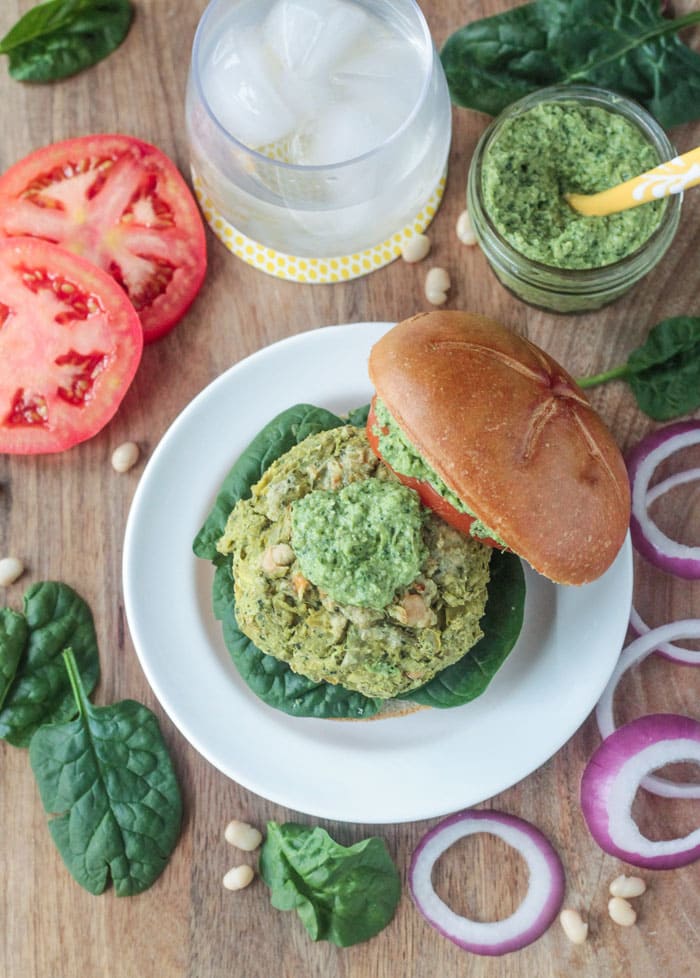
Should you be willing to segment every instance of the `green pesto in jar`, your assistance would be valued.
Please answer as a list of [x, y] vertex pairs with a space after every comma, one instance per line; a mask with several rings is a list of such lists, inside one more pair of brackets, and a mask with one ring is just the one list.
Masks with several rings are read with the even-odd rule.
[[667, 201], [657, 201], [606, 217], [585, 217], [575, 212], [564, 199], [565, 193], [593, 193], [610, 188], [662, 163], [643, 132], [631, 121], [606, 109], [571, 102], [542, 103], [505, 122], [485, 150], [481, 173], [483, 205], [499, 234], [518, 252], [545, 265], [566, 269], [590, 269], [612, 264], [639, 249], [659, 225]]

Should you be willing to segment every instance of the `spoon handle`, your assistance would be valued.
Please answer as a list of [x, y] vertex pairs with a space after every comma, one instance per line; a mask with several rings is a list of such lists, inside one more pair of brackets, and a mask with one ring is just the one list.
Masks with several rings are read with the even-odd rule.
[[566, 194], [566, 200], [575, 210], [586, 216], [603, 216], [623, 211], [673, 194], [677, 194], [700, 183], [700, 146], [655, 168], [610, 189], [593, 194]]

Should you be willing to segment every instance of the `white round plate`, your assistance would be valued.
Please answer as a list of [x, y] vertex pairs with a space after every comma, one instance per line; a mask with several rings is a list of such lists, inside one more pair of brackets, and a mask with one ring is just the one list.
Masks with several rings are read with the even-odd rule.
[[299, 401], [319, 405], [341, 414], [368, 402], [373, 392], [366, 372], [369, 349], [391, 323], [357, 323], [317, 329], [273, 344], [232, 367], [201, 392], [176, 419], [155, 450], [140, 481], [128, 518], [124, 548], [123, 579], [127, 620], [139, 659], [158, 700], [180, 731], [205, 758], [232, 779], [261, 796], [302, 813], [346, 822], [387, 823], [430, 818], [481, 802], [521, 780], [551, 757], [573, 734], [591, 711], [607, 682], [624, 641], [632, 597], [632, 560], [629, 539], [609, 571], [598, 582], [579, 588], [560, 587], [528, 571], [524, 629], [513, 651], [482, 697], [460, 708], [424, 711], [371, 723], [292, 718], [263, 704], [248, 689], [233, 666], [211, 610], [212, 566], [192, 555], [192, 543], [231, 465], [257, 432], [276, 414]]

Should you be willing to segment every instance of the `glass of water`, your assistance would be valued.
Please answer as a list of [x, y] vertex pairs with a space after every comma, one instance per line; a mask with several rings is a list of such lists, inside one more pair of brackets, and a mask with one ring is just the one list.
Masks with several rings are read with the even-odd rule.
[[441, 199], [451, 135], [451, 109], [445, 78], [425, 20], [415, 0], [212, 0], [202, 17], [194, 41], [187, 91], [186, 114], [193, 180], [207, 219], [216, 233], [235, 254], [273, 275], [305, 281], [336, 281], [361, 275], [397, 257], [405, 240], [428, 226]]

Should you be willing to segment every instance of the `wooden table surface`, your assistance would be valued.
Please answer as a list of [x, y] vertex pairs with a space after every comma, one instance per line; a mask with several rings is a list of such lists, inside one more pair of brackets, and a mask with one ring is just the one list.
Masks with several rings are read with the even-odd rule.
[[[591, 717], [555, 756], [525, 780], [483, 804], [532, 820], [553, 841], [566, 867], [567, 904], [579, 908], [591, 923], [586, 945], [572, 946], [556, 924], [534, 945], [500, 959], [478, 958], [458, 949], [427, 926], [410, 901], [405, 879], [410, 853], [431, 822], [375, 826], [316, 820], [345, 844], [377, 832], [385, 838], [405, 881], [400, 906], [389, 928], [369, 942], [346, 950], [310, 942], [297, 917], [274, 910], [261, 880], [237, 895], [223, 889], [221, 879], [237, 857], [222, 837], [227, 820], [239, 816], [259, 825], [301, 817], [245, 790], [209, 765], [170, 722], [145, 680], [125, 620], [121, 580], [123, 535], [129, 507], [145, 464], [171, 422], [199, 391], [231, 365], [275, 340], [330, 324], [367, 320], [399, 320], [427, 307], [422, 288], [427, 265], [394, 264], [350, 285], [308, 286], [277, 281], [240, 263], [209, 234], [209, 272], [203, 290], [185, 320], [163, 340], [147, 348], [134, 383], [114, 420], [94, 439], [59, 456], [0, 458], [0, 555], [16, 554], [27, 564], [26, 574], [3, 594], [6, 604], [19, 609], [26, 586], [45, 578], [66, 581], [83, 595], [94, 612], [103, 670], [96, 703], [136, 697], [157, 711], [185, 793], [182, 835], [168, 867], [149, 891], [136, 897], [90, 896], [70, 878], [51, 840], [25, 751], [1, 744], [0, 975], [10, 978], [225, 978], [272, 978], [412, 976], [416, 978], [596, 976], [696, 978], [700, 959], [700, 872], [697, 866], [646, 874], [650, 890], [640, 899], [638, 925], [625, 930], [607, 918], [607, 883], [627, 866], [602, 853], [587, 833], [577, 800], [580, 772], [600, 738]], [[183, 101], [191, 41], [206, 0], [140, 0], [132, 30], [123, 46], [107, 60], [71, 80], [43, 87], [18, 84], [0, 67], [0, 169], [52, 140], [101, 131], [127, 132], [159, 145], [187, 173]], [[661, 263], [631, 294], [605, 310], [575, 318], [550, 315], [515, 301], [489, 274], [481, 251], [460, 245], [453, 228], [463, 205], [467, 165], [487, 117], [458, 109], [446, 197], [431, 231], [433, 261], [451, 270], [449, 305], [490, 315], [526, 333], [578, 376], [621, 362], [659, 319], [680, 314], [700, 314], [700, 191], [688, 194], [676, 243]], [[480, 836], [456, 848], [439, 870], [439, 887], [456, 909], [490, 919], [510, 914], [525, 890], [526, 872], [519, 857], [492, 838]], [[699, 671], [650, 660], [625, 681], [619, 712], [623, 719], [655, 709], [698, 716]], [[635, 559], [635, 603], [651, 625], [700, 614], [700, 585], [666, 575]], [[592, 399], [626, 450], [652, 427], [621, 383], [595, 392]], [[698, 802], [664, 802], [645, 796], [634, 805], [640, 825], [652, 837], [684, 833], [698, 825]], [[423, 5], [438, 45], [463, 22], [507, 8], [505, 0], [425, 0]], [[667, 531], [684, 540], [700, 544], [700, 490], [689, 485], [660, 514]], [[141, 462], [125, 476], [110, 467], [112, 449], [128, 438], [142, 446]], [[27, 0], [5, 0], [0, 15], [1, 34], [32, 4]], [[700, 145], [700, 123], [671, 132], [679, 151]]]

